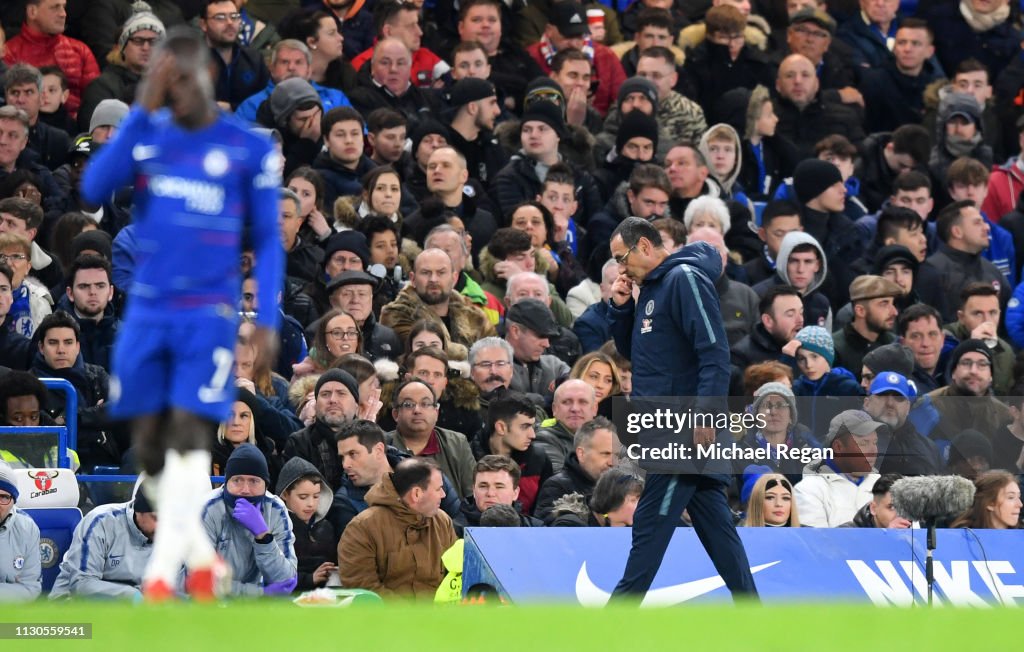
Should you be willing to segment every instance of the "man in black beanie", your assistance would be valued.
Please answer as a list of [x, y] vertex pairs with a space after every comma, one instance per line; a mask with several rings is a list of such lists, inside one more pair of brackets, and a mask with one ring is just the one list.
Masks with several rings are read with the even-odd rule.
[[241, 596], [288, 595], [297, 585], [297, 560], [294, 549], [294, 534], [284, 501], [269, 492], [270, 478], [266, 458], [256, 446], [245, 442], [237, 447], [229, 457], [225, 469], [225, 485], [214, 492], [203, 513], [203, 526], [231, 571], [231, 594]]
[[[559, 144], [568, 134], [561, 108], [549, 101], [536, 101], [524, 112], [520, 126], [521, 149], [495, 177], [490, 189], [497, 202], [497, 208], [502, 216], [507, 220], [516, 206], [525, 201], [534, 199], [541, 194], [542, 184], [551, 166], [562, 160], [559, 150]], [[585, 225], [586, 219], [600, 208], [600, 196], [596, 182], [587, 171], [573, 165], [577, 191], [578, 210], [575, 217], [578, 223]]]
[[921, 433], [929, 437], [939, 445], [940, 452], [945, 453], [951, 441], [964, 430], [975, 429], [991, 441], [997, 432], [1012, 421], [1012, 416], [1007, 406], [991, 394], [993, 357], [991, 351], [983, 339], [968, 339], [961, 342], [950, 354], [946, 375], [949, 385], [930, 392], [919, 400], [909, 416]]
[[829, 298], [833, 311], [837, 311], [849, 301], [849, 287], [856, 275], [849, 263], [857, 260], [862, 255], [862, 248], [852, 221], [844, 214], [846, 190], [840, 171], [834, 164], [818, 159], [806, 159], [796, 166], [793, 176], [794, 190], [802, 207], [801, 218], [803, 229], [820, 243], [825, 253], [830, 272], [819, 290]]
[[334, 492], [341, 486], [342, 466], [337, 454], [335, 436], [346, 423], [356, 418], [359, 408], [359, 394], [358, 383], [348, 372], [333, 367], [320, 376], [315, 386], [315, 420], [311, 425], [290, 435], [282, 456], [285, 463], [293, 457], [298, 456], [313, 464], [324, 477]]
[[654, 117], [641, 111], [632, 111], [623, 118], [615, 138], [615, 147], [607, 156], [594, 176], [598, 183], [603, 199], [607, 200], [623, 182], [628, 180], [637, 163], [654, 163], [659, 141], [658, 124]]
[[492, 83], [484, 79], [464, 78], [454, 84], [448, 98], [452, 113], [450, 139], [451, 145], [465, 156], [470, 177], [478, 180], [485, 185], [508, 163], [509, 157], [494, 135], [495, 121], [501, 113], [496, 90]]

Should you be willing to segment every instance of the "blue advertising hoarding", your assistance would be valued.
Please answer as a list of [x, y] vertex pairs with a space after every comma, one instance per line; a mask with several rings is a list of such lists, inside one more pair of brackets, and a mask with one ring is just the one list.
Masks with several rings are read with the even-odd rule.
[[[924, 569], [926, 534], [925, 530], [738, 528], [763, 602], [838, 601], [907, 606], [926, 601], [927, 589]], [[464, 591], [477, 584], [491, 584], [513, 603], [544, 602], [568, 602], [597, 607], [604, 605], [623, 571], [632, 540], [629, 528], [468, 528], [463, 579]], [[1024, 531], [939, 530], [935, 555], [936, 603], [961, 606], [1012, 605], [1024, 603]], [[691, 528], [679, 528], [670, 545], [663, 564], [643, 605], [658, 606], [730, 600], [730, 595]]]

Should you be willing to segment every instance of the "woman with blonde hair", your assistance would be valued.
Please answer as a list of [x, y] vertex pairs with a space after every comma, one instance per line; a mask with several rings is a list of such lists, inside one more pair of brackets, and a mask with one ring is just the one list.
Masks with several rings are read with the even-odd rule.
[[239, 446], [246, 443], [252, 444], [258, 447], [266, 459], [273, 486], [276, 482], [277, 475], [281, 467], [281, 462], [276, 453], [274, 443], [269, 437], [263, 436], [258, 432], [256, 415], [261, 412], [257, 397], [246, 389], [238, 388], [236, 399], [232, 405], [231, 413], [227, 420], [221, 423], [218, 428], [215, 442], [212, 449], [212, 475], [223, 475], [228, 459], [233, 451]]
[[975, 481], [976, 492], [972, 507], [954, 521], [950, 528], [1020, 529], [1020, 513], [1022, 505], [1020, 488], [1014, 475], [1003, 470], [993, 470], [980, 474]]
[[748, 527], [800, 527], [797, 507], [793, 494], [793, 486], [785, 476], [775, 473], [768, 473], [760, 476], [754, 484], [747, 502], [747, 516], [742, 525]]
[[570, 378], [582, 380], [593, 388], [598, 402], [598, 414], [610, 418], [612, 410], [612, 397], [621, 394], [621, 383], [616, 365], [610, 356], [599, 351], [594, 351], [581, 356], [577, 361], [570, 372]]

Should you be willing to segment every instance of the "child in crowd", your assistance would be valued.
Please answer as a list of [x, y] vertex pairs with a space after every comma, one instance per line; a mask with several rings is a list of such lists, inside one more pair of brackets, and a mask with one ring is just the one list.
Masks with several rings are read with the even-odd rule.
[[[795, 339], [782, 348], [784, 354], [794, 357], [801, 374], [793, 383], [793, 393], [800, 397], [811, 397], [809, 423], [812, 436], [823, 438], [828, 429], [832, 417], [839, 412], [852, 407], [852, 401], [836, 398], [862, 396], [864, 392], [851, 372], [841, 367], [832, 367], [835, 360], [835, 350], [832, 335], [825, 329], [819, 326], [806, 326], [796, 333]], [[807, 409], [804, 403], [801, 412]]]
[[294, 457], [285, 464], [280, 473], [276, 489], [279, 496], [285, 503], [292, 523], [295, 539], [294, 547], [298, 563], [298, 581], [295, 591], [300, 592], [325, 587], [332, 574], [337, 580], [337, 547], [339, 538], [330, 522], [325, 518], [333, 502], [333, 494], [322, 476], [311, 463], [300, 457]]

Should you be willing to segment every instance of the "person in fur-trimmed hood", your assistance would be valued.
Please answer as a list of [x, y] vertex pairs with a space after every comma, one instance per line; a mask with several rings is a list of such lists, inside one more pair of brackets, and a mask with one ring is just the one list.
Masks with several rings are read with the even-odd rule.
[[479, 390], [469, 378], [469, 367], [465, 359], [467, 353], [465, 347], [458, 344], [449, 344], [449, 354], [436, 347], [425, 347], [409, 352], [402, 361], [401, 365], [377, 365], [378, 377], [381, 382], [381, 401], [383, 406], [378, 414], [377, 422], [386, 431], [395, 430], [395, 421], [391, 413], [395, 391], [403, 381], [417, 378], [429, 384], [439, 398], [437, 427], [463, 433], [470, 437], [484, 426], [480, 413]]
[[[402, 341], [406, 340], [413, 324], [422, 318], [445, 324], [452, 341], [469, 347], [479, 338], [494, 335], [495, 329], [486, 314], [469, 299], [454, 290], [455, 276], [449, 256], [441, 249], [428, 249], [419, 255], [414, 262], [414, 268], [410, 275], [411, 283], [400, 292], [396, 300], [384, 306], [381, 311], [380, 323], [393, 329]], [[428, 276], [427, 270], [439, 273]]]

